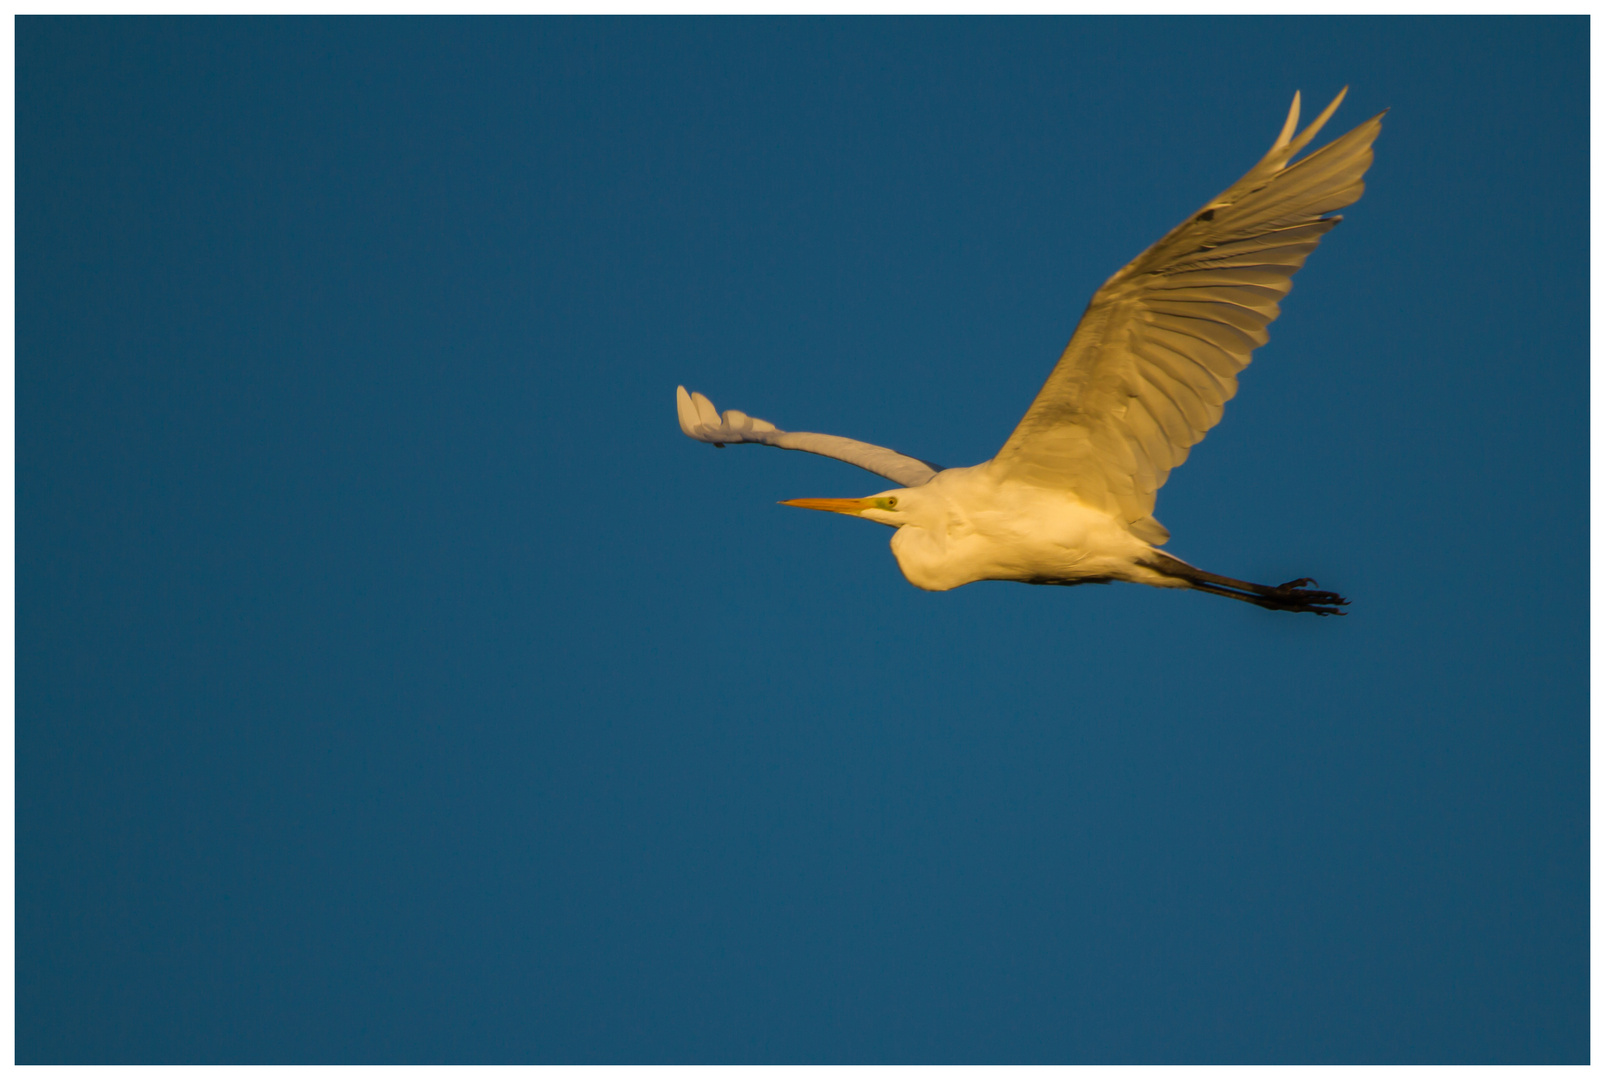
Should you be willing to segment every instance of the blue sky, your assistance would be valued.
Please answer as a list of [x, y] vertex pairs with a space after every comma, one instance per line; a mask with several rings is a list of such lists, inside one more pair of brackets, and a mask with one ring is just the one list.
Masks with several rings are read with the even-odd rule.
[[[1587, 21], [1552, 19], [17, 20], [17, 1056], [21, 1062], [1570, 1062], [1587, 1060]], [[1311, 258], [1221, 423], [1159, 495], [1173, 553], [1221, 574], [1272, 582], [1309, 574], [1354, 600], [1343, 620], [1278, 614], [1207, 596], [1119, 585], [1059, 590], [989, 582], [929, 595], [902, 580], [878, 526], [775, 506], [785, 497], [869, 495], [885, 482], [822, 458], [686, 441], [672, 414], [677, 382], [788, 428], [853, 435], [953, 466], [990, 458], [1038, 389], [1097, 284], [1259, 159], [1297, 89], [1315, 109], [1349, 84], [1331, 135], [1389, 108], [1367, 194]]]

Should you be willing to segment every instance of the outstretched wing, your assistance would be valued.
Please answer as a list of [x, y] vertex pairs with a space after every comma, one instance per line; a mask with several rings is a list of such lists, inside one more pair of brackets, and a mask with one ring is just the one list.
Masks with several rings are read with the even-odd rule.
[[1137, 536], [1161, 544], [1169, 535], [1152, 517], [1155, 492], [1217, 421], [1255, 347], [1264, 344], [1293, 276], [1319, 241], [1342, 218], [1322, 216], [1360, 199], [1382, 117], [1378, 115], [1289, 168], [1288, 162], [1312, 140], [1346, 95], [1346, 89], [1298, 136], [1299, 95], [1272, 149], [1248, 174], [1109, 279], [1093, 297], [1068, 346], [1030, 408], [992, 464], [1000, 476], [1040, 486], [1072, 490], [1081, 500], [1122, 518]]
[[876, 445], [842, 437], [815, 433], [781, 431], [769, 422], [751, 417], [737, 410], [728, 410], [721, 416], [708, 398], [699, 393], [689, 393], [681, 385], [677, 390], [677, 408], [681, 429], [690, 438], [720, 446], [735, 443], [755, 443], [818, 454], [846, 462], [891, 480], [904, 487], [915, 487], [926, 483], [939, 471], [939, 467]]

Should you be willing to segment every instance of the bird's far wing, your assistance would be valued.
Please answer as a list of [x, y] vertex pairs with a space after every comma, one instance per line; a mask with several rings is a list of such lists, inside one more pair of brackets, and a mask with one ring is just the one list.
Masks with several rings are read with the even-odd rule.
[[681, 385], [677, 390], [677, 409], [681, 429], [690, 438], [720, 446], [735, 443], [756, 443], [817, 454], [846, 462], [891, 480], [904, 487], [916, 487], [928, 482], [940, 469], [936, 466], [883, 447], [843, 437], [814, 433], [781, 431], [769, 422], [751, 417], [737, 410], [728, 410], [721, 416], [708, 398], [699, 393], [688, 393]]
[[1319, 241], [1342, 218], [1322, 216], [1358, 200], [1381, 122], [1380, 114], [1292, 166], [1287, 163], [1312, 140], [1343, 99], [1346, 88], [1308, 128], [1296, 135], [1300, 98], [1295, 95], [1288, 119], [1271, 150], [1250, 172], [1109, 279], [1093, 297], [1062, 357], [992, 465], [999, 475], [1040, 486], [1073, 490], [1083, 501], [1117, 515], [1141, 538], [1162, 544], [1169, 534], [1152, 517], [1155, 492], [1222, 415], [1224, 403], [1236, 394], [1236, 376], [1262, 343], [1296, 272]]

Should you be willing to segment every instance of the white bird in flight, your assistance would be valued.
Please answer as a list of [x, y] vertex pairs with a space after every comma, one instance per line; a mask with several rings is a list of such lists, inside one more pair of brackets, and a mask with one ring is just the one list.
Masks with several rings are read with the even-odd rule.
[[1342, 102], [1347, 88], [1306, 128], [1298, 134], [1299, 94], [1271, 150], [1247, 174], [1114, 275], [1095, 293], [1067, 347], [1020, 423], [994, 458], [972, 467], [944, 469], [886, 448], [838, 436], [786, 431], [734, 409], [720, 415], [706, 396], [677, 388], [679, 426], [691, 438], [717, 445], [756, 443], [825, 455], [860, 467], [902, 485], [864, 498], [792, 499], [782, 504], [841, 513], [895, 527], [891, 548], [905, 577], [918, 588], [940, 592], [982, 579], [1065, 585], [1118, 581], [1198, 590], [1278, 610], [1339, 614], [1348, 601], [1304, 578], [1273, 587], [1211, 574], [1160, 550], [1170, 534], [1153, 516], [1156, 491], [1218, 420], [1256, 346], [1263, 345], [1293, 275], [1340, 216], [1325, 216], [1360, 199], [1382, 113], [1290, 166]]

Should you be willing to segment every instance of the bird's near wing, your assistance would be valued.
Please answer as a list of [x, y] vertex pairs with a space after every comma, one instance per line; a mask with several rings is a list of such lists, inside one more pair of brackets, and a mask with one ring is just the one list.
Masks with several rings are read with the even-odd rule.
[[1119, 516], [1137, 536], [1161, 544], [1169, 534], [1152, 516], [1156, 491], [1220, 417], [1254, 348], [1265, 343], [1291, 279], [1323, 235], [1342, 219], [1322, 216], [1358, 200], [1382, 119], [1380, 114], [1290, 167], [1287, 163], [1309, 143], [1342, 101], [1347, 88], [1298, 135], [1299, 97], [1295, 95], [1287, 121], [1271, 150], [1248, 174], [1109, 279], [1093, 297], [1062, 357], [992, 465], [1000, 477], [1073, 492], [1085, 502]]
[[677, 390], [678, 419], [682, 430], [690, 438], [720, 446], [735, 443], [755, 443], [808, 452], [841, 460], [891, 480], [904, 487], [917, 487], [927, 482], [940, 470], [936, 466], [883, 447], [843, 437], [814, 433], [781, 431], [769, 422], [751, 417], [737, 410], [728, 410], [721, 416], [709, 399], [700, 393], [688, 393], [681, 385]]

